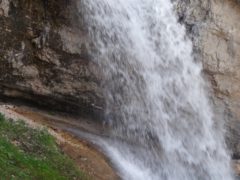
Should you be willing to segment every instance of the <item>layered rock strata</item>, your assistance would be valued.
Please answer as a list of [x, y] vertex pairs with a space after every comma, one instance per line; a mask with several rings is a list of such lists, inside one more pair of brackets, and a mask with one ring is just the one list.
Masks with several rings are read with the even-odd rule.
[[[90, 60], [87, 50], [87, 42], [83, 25], [81, 25], [81, 17], [76, 8], [76, 1], [56, 0], [47, 1], [41, 0], [0, 0], [0, 74], [0, 95], [2, 100], [13, 101], [17, 101], [39, 106], [49, 109], [57, 110], [65, 112], [98, 117], [102, 111], [103, 101], [99, 86], [99, 75], [97, 65]], [[73, 23], [75, 21], [80, 23]]]

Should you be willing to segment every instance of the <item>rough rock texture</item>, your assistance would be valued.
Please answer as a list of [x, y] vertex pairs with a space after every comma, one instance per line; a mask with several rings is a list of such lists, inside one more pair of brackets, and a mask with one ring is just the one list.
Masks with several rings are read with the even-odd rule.
[[240, 4], [238, 0], [175, 0], [175, 6], [180, 18], [178, 19], [182, 22], [185, 23], [190, 36], [193, 40], [195, 53], [203, 62], [203, 68], [205, 73], [211, 81], [213, 92], [215, 94], [214, 103], [218, 113], [223, 112], [218, 118], [224, 118], [226, 126], [226, 136], [228, 145], [232, 151], [234, 158], [240, 158], [240, 70]]
[[[18, 101], [40, 106], [47, 108], [94, 117], [101, 115], [104, 103], [99, 86], [101, 79], [99, 69], [95, 63], [91, 61], [87, 51], [89, 44], [86, 38], [84, 26], [80, 23], [82, 19], [76, 8], [77, 1], [71, 0], [50, 0], [46, 4], [44, 0], [0, 0], [0, 99], [10, 101]], [[240, 71], [240, 4], [239, 0], [172, 0], [175, 4], [179, 17], [179, 21], [185, 24], [189, 35], [193, 41], [195, 53], [199, 59], [203, 60], [204, 71], [212, 83], [213, 91], [215, 95], [214, 102], [219, 113], [223, 111], [224, 118], [226, 122], [227, 130], [227, 142], [233, 153], [233, 157], [240, 158]]]
[[89, 58], [86, 46], [87, 42], [85, 35], [83, 26], [72, 22], [76, 21], [81, 23], [76, 7], [76, 1], [64, 0], [53, 0], [49, 1], [39, 0], [0, 0], [0, 73], [0, 94], [1, 100], [11, 100], [18, 101], [40, 106], [51, 109], [91, 116], [99, 116], [102, 110], [103, 102], [100, 90], [98, 86], [99, 79], [98, 75], [97, 66]]

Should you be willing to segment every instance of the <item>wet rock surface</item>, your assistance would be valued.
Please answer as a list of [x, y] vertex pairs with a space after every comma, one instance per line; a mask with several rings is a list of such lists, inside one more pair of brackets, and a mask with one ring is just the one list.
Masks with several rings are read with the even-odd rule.
[[56, 0], [49, 1], [39, 0], [0, 0], [0, 55], [0, 95], [2, 100], [10, 101], [17, 101], [39, 106], [49, 109], [51, 109], [95, 117], [101, 114], [103, 102], [98, 83], [99, 79], [97, 71], [97, 65], [90, 61], [86, 47], [88, 43], [85, 37], [85, 33], [83, 27], [79, 24], [71, 23], [80, 18], [76, 9], [76, 1]]
[[[77, 1], [56, 0], [48, 1], [47, 5], [43, 0], [0, 0], [0, 89], [0, 96], [2, 101], [12, 101], [65, 112], [78, 114], [96, 119], [100, 119], [104, 105], [104, 102], [99, 84], [101, 80], [100, 72], [97, 64], [91, 61], [88, 51], [90, 45], [86, 37], [85, 27], [81, 22], [81, 14], [77, 12], [76, 6]], [[204, 73], [211, 82], [212, 92], [215, 95], [213, 101], [216, 111], [219, 116], [215, 119], [222, 118], [226, 121], [227, 138], [227, 142], [235, 159], [240, 159], [240, 113], [239, 109], [240, 105], [240, 25], [239, 21], [240, 17], [240, 4], [239, 0], [173, 0], [178, 14], [180, 22], [185, 24], [189, 35], [193, 42], [196, 59], [203, 60]]]
[[194, 51], [196, 58], [203, 61], [203, 65], [204, 73], [210, 81], [211, 83], [212, 94], [214, 94], [213, 101], [217, 113], [216, 121], [220, 118], [224, 118], [226, 127], [226, 141], [232, 152], [233, 158], [238, 159], [240, 158], [240, 115], [239, 111], [240, 103], [240, 75], [239, 71], [240, 63], [240, 25], [239, 21], [240, 17], [240, 5], [238, 0], [225, 0], [221, 1], [207, 0], [196, 0], [180, 1], [176, 0], [175, 7], [179, 16], [179, 21], [185, 24], [190, 37], [193, 39]]

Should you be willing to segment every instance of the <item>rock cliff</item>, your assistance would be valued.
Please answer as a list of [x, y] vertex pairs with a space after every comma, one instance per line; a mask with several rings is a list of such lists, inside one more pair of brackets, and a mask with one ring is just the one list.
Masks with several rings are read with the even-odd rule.
[[[95, 118], [102, 114], [104, 103], [99, 85], [101, 80], [100, 71], [97, 65], [92, 62], [87, 50], [90, 43], [88, 41], [86, 37], [86, 28], [81, 22], [81, 15], [76, 8], [77, 1], [69, 0], [0, 0], [0, 89], [0, 94], [1, 100], [19, 102], [61, 111], [71, 113], [75, 113]], [[202, 60], [204, 71], [211, 83], [214, 96], [213, 100], [217, 114], [221, 114], [218, 118], [224, 118], [226, 123], [227, 137], [227, 142], [233, 153], [233, 158], [240, 158], [240, 82], [240, 4], [239, 0], [173, 0], [179, 17], [179, 21], [185, 24], [189, 35], [193, 42], [196, 59]]]
[[86, 39], [84, 33], [84, 27], [77, 23], [72, 23], [74, 20], [80, 22], [80, 16], [77, 12], [75, 1], [63, 0], [53, 0], [49, 1], [43, 0], [0, 0], [0, 55], [0, 93], [1, 99], [24, 102], [50, 109], [79, 114], [93, 116], [101, 114], [103, 102], [98, 85], [97, 65], [90, 61], [86, 47]]
[[240, 25], [239, 21], [240, 17], [240, 5], [239, 0], [192, 0], [188, 1], [185, 0], [181, 1], [175, 1], [175, 6], [179, 16], [179, 20], [183, 23], [185, 23], [188, 32], [193, 41], [195, 54], [197, 58], [203, 61], [203, 67], [205, 74], [210, 81], [214, 96], [213, 100], [216, 111], [219, 116], [216, 118], [224, 118], [226, 127], [226, 132], [227, 143], [231, 150], [234, 158], [240, 158], [240, 110], [239, 112], [240, 104], [240, 75], [239, 71], [240, 65]]

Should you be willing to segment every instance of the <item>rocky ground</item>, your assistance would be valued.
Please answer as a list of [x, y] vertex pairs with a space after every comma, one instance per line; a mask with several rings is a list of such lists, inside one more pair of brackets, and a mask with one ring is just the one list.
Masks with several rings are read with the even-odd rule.
[[[82, 119], [80, 124], [79, 122], [79, 118], [70, 117], [66, 115], [62, 114], [56, 114], [56, 112], [52, 112], [40, 111], [37, 109], [24, 106], [0, 105], [0, 113], [4, 114], [8, 117], [18, 120], [19, 119], [23, 120], [33, 128], [45, 127], [49, 129], [50, 134], [56, 138], [59, 145], [64, 152], [73, 159], [76, 164], [93, 179], [100, 180], [116, 180], [120, 179], [110, 162], [97, 146], [91, 143], [86, 139], [65, 129], [73, 128], [73, 127], [79, 131], [84, 132], [89, 132], [96, 135], [100, 136], [104, 134], [102, 127], [90, 121]], [[240, 160], [233, 160], [232, 165], [237, 178], [240, 178]]]
[[[34, 109], [22, 106], [21, 107], [17, 106], [7, 105], [0, 105], [0, 113], [4, 114], [7, 118], [11, 118], [17, 120], [24, 120], [31, 127], [36, 128], [43, 127], [47, 128], [51, 135], [52, 135], [57, 139], [57, 143], [66, 154], [73, 159], [76, 164], [86, 173], [93, 179], [100, 180], [115, 180], [119, 179], [118, 175], [114, 171], [109, 161], [103, 154], [95, 145], [90, 143], [84, 139], [80, 138], [80, 137], [63, 130], [60, 126], [64, 124], [65, 128], [74, 126], [76, 128], [77, 119], [61, 115], [61, 117], [53, 113], [48, 113]], [[85, 124], [79, 124], [78, 127], [83, 131], [91, 131], [91, 127], [96, 125], [89, 125], [87, 121]], [[99, 129], [97, 126], [93, 129]], [[69, 121], [73, 123], [65, 123]]]

